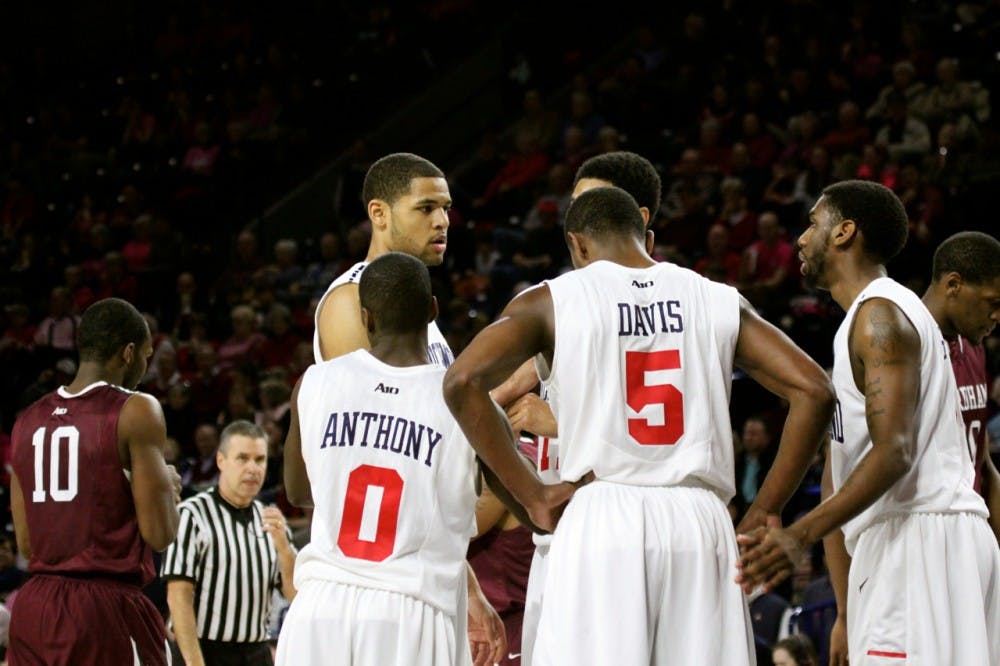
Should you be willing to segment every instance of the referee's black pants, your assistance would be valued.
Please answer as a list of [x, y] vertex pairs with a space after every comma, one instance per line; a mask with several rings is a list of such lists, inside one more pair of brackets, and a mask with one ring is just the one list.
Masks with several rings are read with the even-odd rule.
[[206, 666], [273, 666], [270, 643], [266, 642], [252, 643], [199, 640]]

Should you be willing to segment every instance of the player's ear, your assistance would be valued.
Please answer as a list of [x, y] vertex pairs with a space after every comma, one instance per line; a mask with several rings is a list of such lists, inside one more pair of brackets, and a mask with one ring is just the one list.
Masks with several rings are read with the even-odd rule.
[[368, 216], [373, 225], [373, 227], [382, 230], [387, 227], [391, 216], [391, 208], [387, 201], [379, 199], [374, 199], [368, 202], [367, 208]]
[[131, 366], [137, 352], [137, 346], [133, 341], [124, 346], [121, 352], [121, 356], [122, 360], [126, 366]]
[[368, 309], [362, 306], [361, 309], [361, 316], [362, 324], [365, 330], [370, 334], [374, 332], [375, 322], [373, 317]]
[[435, 321], [439, 313], [439, 306], [436, 297], [432, 296], [431, 304], [430, 306], [428, 323]]
[[950, 296], [955, 296], [959, 293], [964, 282], [960, 274], [954, 271], [952, 271], [943, 276], [946, 293]]
[[585, 261], [588, 259], [589, 253], [587, 249], [585, 241], [579, 233], [566, 231], [566, 239], [572, 256]]
[[642, 206], [639, 209], [639, 210], [644, 222], [644, 224], [648, 226], [650, 222], [650, 211], [648, 207]]
[[645, 235], [645, 245], [647, 254], [651, 256], [653, 255], [655, 244], [655, 236], [654, 232], [651, 228], [647, 228]]
[[850, 219], [845, 219], [836, 224], [832, 231], [833, 243], [840, 246], [847, 245], [856, 239], [858, 232], [857, 226], [854, 220]]

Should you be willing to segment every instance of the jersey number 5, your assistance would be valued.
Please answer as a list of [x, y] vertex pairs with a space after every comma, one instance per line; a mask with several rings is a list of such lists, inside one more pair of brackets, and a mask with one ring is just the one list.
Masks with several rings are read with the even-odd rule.
[[369, 465], [360, 465], [349, 474], [340, 531], [338, 537], [338, 546], [346, 556], [371, 561], [383, 561], [392, 554], [395, 542], [403, 481], [396, 470]]
[[650, 425], [649, 420], [643, 417], [628, 418], [629, 434], [641, 445], [674, 445], [684, 433], [683, 408], [683, 393], [671, 384], [646, 384], [646, 372], [681, 369], [679, 350], [664, 350], [666, 351], [647, 352], [626, 351], [626, 396], [628, 406], [637, 413], [649, 405], [662, 405], [664, 425]]
[[[52, 500], [58, 502], [68, 502], [74, 499], [78, 492], [79, 454], [79, 432], [75, 426], [67, 425], [54, 429], [50, 438], [49, 472], [50, 486], [48, 493]], [[45, 468], [46, 428], [42, 427], [35, 431], [32, 440], [34, 451], [34, 488], [32, 492], [32, 501], [36, 503], [46, 502], [44, 478]], [[62, 441], [66, 442], [67, 458], [66, 487], [60, 487], [60, 476]]]

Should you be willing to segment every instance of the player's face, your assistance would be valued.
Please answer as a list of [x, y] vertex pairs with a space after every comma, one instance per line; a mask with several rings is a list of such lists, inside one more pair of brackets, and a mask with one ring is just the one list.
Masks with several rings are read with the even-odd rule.
[[146, 373], [148, 366], [148, 360], [153, 353], [151, 338], [147, 335], [143, 343], [135, 348], [130, 365], [126, 365], [125, 374], [123, 380], [123, 387], [133, 391], [138, 385], [142, 378]]
[[429, 266], [439, 265], [443, 262], [447, 239], [447, 232], [449, 224], [448, 213], [452, 203], [447, 182], [444, 178], [412, 178], [409, 193], [397, 199], [390, 209], [388, 224], [391, 249], [415, 256]]
[[830, 233], [833, 226], [833, 215], [825, 200], [822, 196], [810, 212], [810, 225], [800, 236], [797, 242], [800, 249], [799, 256], [801, 263], [801, 272], [807, 285], [825, 288], [824, 275], [829, 244]]
[[992, 280], [980, 285], [963, 282], [957, 295], [951, 319], [958, 333], [970, 340], [980, 342], [992, 332], [997, 323], [1000, 323], [1000, 275]]
[[247, 506], [259, 492], [263, 483], [267, 466], [267, 446], [264, 438], [255, 438], [243, 435], [231, 435], [228, 441], [225, 452], [220, 451], [217, 455], [217, 465], [220, 471], [218, 483], [221, 491], [226, 499], [240, 506]]

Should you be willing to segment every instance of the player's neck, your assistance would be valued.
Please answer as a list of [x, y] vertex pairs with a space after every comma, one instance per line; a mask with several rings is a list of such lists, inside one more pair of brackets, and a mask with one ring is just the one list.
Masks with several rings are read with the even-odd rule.
[[830, 292], [832, 297], [845, 311], [849, 309], [863, 289], [874, 280], [888, 276], [884, 265], [848, 259], [848, 265], [844, 266], [837, 270], [834, 278], [830, 282]]
[[945, 302], [947, 295], [940, 290], [936, 289], [934, 284], [930, 285], [922, 298], [924, 304], [938, 325], [944, 337], [949, 340], [954, 340], [958, 334], [945, 314]]
[[372, 346], [370, 352], [374, 357], [390, 366], [399, 367], [409, 367], [429, 364], [426, 334], [417, 336], [410, 334], [380, 334], [376, 339], [372, 340]]
[[85, 361], [80, 363], [78, 371], [75, 377], [65, 388], [71, 393], [75, 394], [89, 386], [102, 381], [115, 385], [121, 385], [125, 375], [121, 372], [112, 372], [104, 365], [90, 361]]

